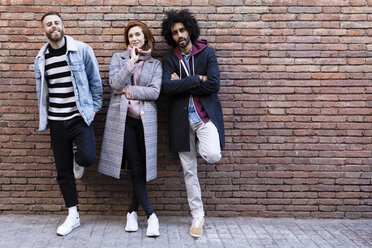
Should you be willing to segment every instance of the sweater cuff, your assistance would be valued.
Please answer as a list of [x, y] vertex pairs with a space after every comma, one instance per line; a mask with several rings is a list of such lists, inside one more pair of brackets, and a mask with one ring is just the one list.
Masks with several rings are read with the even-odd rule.
[[133, 97], [132, 92], [132, 88], [128, 85], [126, 86], [125, 87], [125, 94], [127, 99], [132, 99]]

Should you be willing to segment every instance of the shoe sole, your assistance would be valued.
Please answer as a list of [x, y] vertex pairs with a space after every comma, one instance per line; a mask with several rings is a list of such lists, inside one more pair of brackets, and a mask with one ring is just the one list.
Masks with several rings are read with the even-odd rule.
[[147, 234], [146, 232], [146, 236], [151, 237], [156, 237], [160, 236], [160, 233], [151, 234]]
[[138, 227], [137, 229], [129, 229], [125, 228], [125, 231], [128, 232], [134, 232], [138, 231]]
[[57, 234], [61, 236], [65, 236], [72, 232], [73, 230], [74, 229], [80, 226], [80, 223], [77, 224], [73, 226], [72, 227], [70, 231], [64, 234], [58, 233], [57, 231]]
[[75, 179], [80, 179], [84, 176], [78, 177], [76, 177], [75, 175]]
[[[73, 171], [75, 179], [80, 179], [82, 178], [84, 173], [85, 167], [80, 166], [81, 167], [82, 167], [83, 172], [82, 172], [80, 176], [79, 173], [77, 172], [75, 172], [75, 162], [78, 167], [79, 165], [77, 163], [75, 160], [75, 157], [77, 152], [77, 148], [75, 146], [73, 149]], [[77, 175], [78, 173], [78, 176], [75, 175]]]
[[197, 235], [199, 234], [194, 234], [190, 232], [189, 232], [192, 237], [196, 238], [200, 238], [202, 235], [203, 234]]

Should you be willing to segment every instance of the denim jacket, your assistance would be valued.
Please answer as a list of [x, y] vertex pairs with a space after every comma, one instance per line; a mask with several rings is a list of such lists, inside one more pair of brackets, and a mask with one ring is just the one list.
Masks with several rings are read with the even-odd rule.
[[[76, 105], [82, 117], [87, 124], [90, 125], [94, 117], [94, 113], [97, 113], [101, 109], [102, 103], [102, 95], [103, 91], [101, 79], [99, 72], [99, 66], [93, 51], [90, 46], [83, 42], [75, 40], [71, 37], [66, 35], [67, 49], [66, 59], [71, 71], [72, 82], [76, 99]], [[47, 49], [48, 44], [47, 42], [40, 50], [36, 57], [34, 66], [35, 72], [39, 114], [39, 133], [45, 132], [48, 128], [48, 88], [45, 76], [45, 57], [44, 55]]]

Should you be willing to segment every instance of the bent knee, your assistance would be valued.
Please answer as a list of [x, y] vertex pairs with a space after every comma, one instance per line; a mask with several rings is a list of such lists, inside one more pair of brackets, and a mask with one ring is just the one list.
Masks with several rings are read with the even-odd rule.
[[84, 167], [88, 167], [94, 164], [95, 163], [97, 158], [96, 155], [94, 155], [89, 156], [85, 156], [76, 161], [78, 165]]
[[220, 152], [216, 153], [209, 154], [205, 156], [204, 157], [205, 161], [209, 163], [214, 163], [218, 162], [221, 158], [222, 156]]

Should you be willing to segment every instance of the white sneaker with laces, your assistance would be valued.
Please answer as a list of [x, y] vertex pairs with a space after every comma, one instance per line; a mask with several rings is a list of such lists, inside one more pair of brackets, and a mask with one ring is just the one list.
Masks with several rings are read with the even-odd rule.
[[64, 236], [68, 234], [75, 228], [80, 226], [80, 220], [79, 216], [75, 216], [75, 217], [71, 215], [68, 215], [66, 219], [63, 224], [58, 227], [57, 232], [58, 235]]
[[77, 149], [75, 146], [73, 149], [73, 169], [74, 177], [77, 179], [81, 179], [83, 175], [84, 171], [85, 168], [81, 166], [78, 165], [75, 159], [75, 154], [77, 153]]
[[131, 212], [133, 213], [127, 213], [127, 218], [126, 222], [125, 231], [130, 232], [134, 232], [138, 230], [138, 217], [137, 212], [133, 211]]
[[155, 213], [153, 213], [148, 219], [148, 225], [147, 229], [146, 234], [148, 237], [156, 237], [160, 235], [159, 230], [159, 221]]

